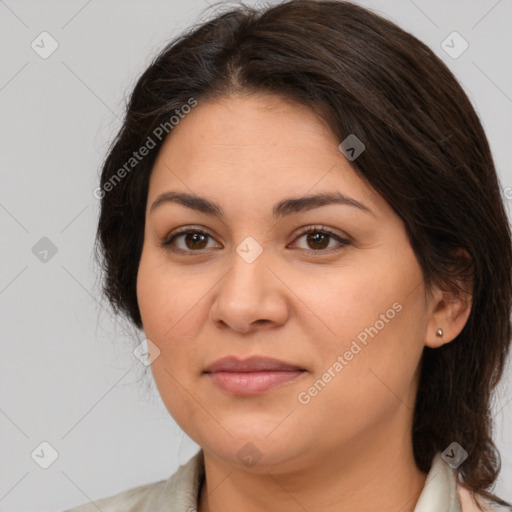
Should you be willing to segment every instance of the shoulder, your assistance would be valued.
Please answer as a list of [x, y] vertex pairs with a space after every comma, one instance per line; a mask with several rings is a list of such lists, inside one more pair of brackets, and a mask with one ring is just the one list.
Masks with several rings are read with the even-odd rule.
[[92, 501], [70, 509], [63, 512], [101, 512], [141, 512], [149, 510], [158, 510], [165, 506], [171, 510], [168, 506], [177, 505], [173, 510], [188, 510], [197, 506], [197, 498], [204, 474], [204, 462], [202, 449], [185, 464], [180, 466], [168, 479], [132, 488], [112, 496]]
[[155, 496], [159, 494], [166, 480], [157, 482], [132, 488], [112, 496], [97, 500], [67, 510], [64, 512], [98, 512], [99, 509], [103, 512], [137, 512], [148, 505], [154, 500]]
[[[457, 488], [462, 508], [462, 512], [482, 512], [482, 510], [485, 512], [512, 512], [512, 507], [501, 506], [486, 499], [478, 495], [459, 484]], [[478, 506], [477, 503], [480, 503], [481, 510]]]

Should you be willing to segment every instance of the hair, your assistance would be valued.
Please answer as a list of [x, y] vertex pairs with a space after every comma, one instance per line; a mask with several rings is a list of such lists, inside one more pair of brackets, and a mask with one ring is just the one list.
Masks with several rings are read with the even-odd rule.
[[[241, 4], [190, 28], [162, 49], [137, 81], [127, 105], [124, 121], [106, 156], [101, 173], [101, 207], [96, 242], [96, 256], [102, 270], [103, 292], [113, 309], [139, 329], [143, 328], [136, 295], [136, 280], [144, 237], [145, 213], [151, 169], [165, 137], [159, 137], [162, 125], [172, 137], [169, 119], [185, 110], [183, 105], [241, 94], [271, 93], [309, 107], [324, 119], [340, 141], [355, 133], [367, 148], [351, 165], [357, 174], [384, 198], [404, 222], [412, 248], [421, 267], [427, 289], [436, 284], [445, 288], [463, 290], [462, 284], [471, 281], [471, 314], [457, 338], [437, 349], [424, 347], [411, 436], [416, 464], [423, 472], [429, 472], [434, 455], [456, 441], [469, 455], [457, 471], [460, 482], [469, 490], [502, 505], [511, 505], [490, 493], [501, 467], [500, 455], [492, 439], [491, 397], [503, 373], [511, 342], [512, 254], [511, 233], [488, 141], [474, 108], [448, 67], [423, 43], [388, 20], [364, 8], [345, 1], [295, 0], [260, 9]], [[134, 164], [133, 153], [151, 140], [154, 149]]]

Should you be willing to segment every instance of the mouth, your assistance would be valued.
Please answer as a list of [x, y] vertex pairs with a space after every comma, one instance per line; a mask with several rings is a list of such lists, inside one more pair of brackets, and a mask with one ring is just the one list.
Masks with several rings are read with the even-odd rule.
[[260, 394], [293, 381], [306, 372], [304, 368], [272, 358], [262, 357], [253, 357], [242, 360], [232, 357], [227, 357], [219, 360], [206, 368], [205, 373], [215, 385], [224, 391], [235, 395], [248, 396]]

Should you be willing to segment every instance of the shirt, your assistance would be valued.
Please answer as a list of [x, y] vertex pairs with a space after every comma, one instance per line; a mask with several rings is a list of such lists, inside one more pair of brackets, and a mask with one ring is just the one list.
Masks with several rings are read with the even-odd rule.
[[[167, 479], [133, 488], [110, 497], [101, 499], [70, 509], [64, 512], [98, 512], [98, 508], [103, 512], [197, 512], [199, 492], [205, 476], [203, 452], [201, 448], [186, 464], [179, 466], [176, 472]], [[476, 504], [474, 494], [461, 486], [457, 481], [456, 471], [446, 464], [439, 451], [434, 458], [423, 489], [417, 502], [414, 512], [480, 512]], [[489, 512], [499, 511], [503, 512], [508, 509], [490, 503], [486, 500], [479, 498], [481, 504], [484, 511]]]

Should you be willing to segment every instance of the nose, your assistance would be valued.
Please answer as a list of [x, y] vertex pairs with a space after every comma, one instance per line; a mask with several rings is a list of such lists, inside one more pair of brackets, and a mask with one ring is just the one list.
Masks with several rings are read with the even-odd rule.
[[271, 269], [271, 264], [264, 251], [258, 258], [250, 263], [244, 260], [238, 253], [234, 252], [231, 267], [220, 281], [214, 292], [215, 296], [210, 311], [210, 319], [217, 327], [225, 329], [229, 328], [240, 333], [248, 333], [255, 330], [270, 329], [284, 324], [288, 320], [289, 311], [286, 293], [288, 289], [278, 276], [275, 270]]

